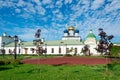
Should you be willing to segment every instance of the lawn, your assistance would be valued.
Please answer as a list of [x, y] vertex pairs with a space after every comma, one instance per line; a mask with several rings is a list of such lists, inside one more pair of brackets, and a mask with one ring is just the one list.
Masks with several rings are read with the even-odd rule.
[[8, 64], [10, 65], [4, 65], [0, 66], [0, 80], [119, 80], [120, 78], [120, 65], [116, 64], [118, 65], [113, 65], [109, 67], [108, 66], [108, 71], [106, 71], [106, 65], [87, 66], [85, 65], [63, 65], [59, 66], [43, 65], [38, 65], [24, 64], [14, 65]]
[[[120, 80], [120, 63], [107, 65], [96, 65], [92, 66], [82, 65], [62, 65], [58, 66], [46, 65], [41, 65], [35, 64], [37, 65], [27, 64], [17, 64], [11, 61], [12, 63], [13, 64], [8, 64], [0, 65], [0, 80]], [[5, 57], [0, 56], [0, 59], [14, 60], [12, 55], [5, 55]], [[46, 56], [30, 56], [30, 58], [43, 58]], [[20, 56], [16, 56], [21, 59], [26, 57], [27, 56], [22, 55]], [[55, 57], [53, 56], [47, 56], [48, 58], [51, 57]], [[29, 56], [27, 55], [28, 58]]]

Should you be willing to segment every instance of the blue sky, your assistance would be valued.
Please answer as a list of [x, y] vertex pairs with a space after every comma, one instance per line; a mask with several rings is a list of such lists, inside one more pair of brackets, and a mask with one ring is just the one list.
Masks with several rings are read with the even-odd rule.
[[89, 31], [90, 28], [92, 28], [95, 35], [97, 36], [98, 34], [98, 28], [103, 28], [105, 32], [109, 35], [114, 35], [114, 37], [113, 41], [117, 42], [119, 41], [120, 43], [120, 0], [0, 0], [0, 33], [2, 36], [2, 33], [7, 32], [7, 34], [12, 35], [12, 36], [17, 35], [22, 39], [27, 41], [31, 41], [34, 39], [34, 35], [36, 31], [36, 30], [40, 28], [42, 30], [41, 34], [41, 38], [45, 38], [47, 40], [60, 40], [63, 35], [63, 31], [66, 27], [66, 23], [68, 25], [72, 24], [74, 27], [76, 23], [78, 24], [78, 28], [80, 31], [80, 35], [84, 40], [87, 35]]

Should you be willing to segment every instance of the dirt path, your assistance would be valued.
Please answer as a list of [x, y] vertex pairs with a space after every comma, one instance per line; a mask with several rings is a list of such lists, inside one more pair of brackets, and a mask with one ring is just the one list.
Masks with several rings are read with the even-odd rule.
[[41, 58], [31, 59], [25, 59], [21, 61], [22, 63], [33, 64], [43, 64], [54, 65], [58, 66], [56, 65], [65, 65], [63, 64], [72, 65], [95, 65], [102, 64], [106, 64], [110, 63], [110, 59], [108, 58], [93, 58], [89, 57], [91, 58], [87, 57], [88, 58], [84, 57], [58, 57], [54, 58], [43, 58], [39, 59]]

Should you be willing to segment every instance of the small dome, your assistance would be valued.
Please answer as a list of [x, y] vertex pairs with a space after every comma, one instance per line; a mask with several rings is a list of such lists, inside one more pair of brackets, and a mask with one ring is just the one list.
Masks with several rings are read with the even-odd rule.
[[88, 33], [87, 38], [95, 38], [97, 37], [93, 34], [92, 29], [90, 29], [89, 34]]
[[75, 33], [79, 33], [79, 30], [77, 29], [76, 28]]
[[75, 27], [71, 26], [67, 29], [69, 30], [73, 30], [74, 32], [74, 28]]
[[68, 33], [68, 32], [67, 28], [65, 31], [64, 29], [64, 33]]
[[96, 38], [96, 37], [93, 33], [89, 33], [87, 36], [87, 38]]

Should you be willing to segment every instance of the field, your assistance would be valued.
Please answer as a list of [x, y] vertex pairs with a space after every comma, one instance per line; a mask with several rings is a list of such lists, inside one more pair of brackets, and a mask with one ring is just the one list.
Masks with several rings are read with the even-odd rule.
[[[12, 62], [12, 64], [8, 64], [0, 65], [0, 80], [120, 80], [120, 64], [115, 62], [111, 64], [105, 65], [107, 64], [101, 65], [88, 65], [90, 66], [86, 65], [48, 65], [32, 64], [20, 64]], [[4, 59], [14, 58], [13, 57], [13, 56], [8, 55], [10, 56], [5, 56]], [[23, 58], [28, 57], [30, 56], [19, 56], [19, 58]], [[38, 58], [38, 56], [33, 56], [30, 58]], [[44, 58], [44, 56], [39, 56], [40, 58]], [[46, 56], [49, 57], [54, 57], [52, 56]], [[2, 59], [2, 55], [0, 58], [1, 59]]]
[[87, 66], [83, 65], [79, 66], [81, 65], [70, 65], [72, 66], [64, 65], [59, 66], [43, 65], [35, 65], [25, 64], [22, 64], [18, 65], [8, 65], [0, 66], [0, 80], [120, 80], [120, 65], [116, 65], [108, 67], [108, 69], [106, 72], [106, 65]]

